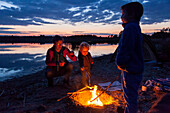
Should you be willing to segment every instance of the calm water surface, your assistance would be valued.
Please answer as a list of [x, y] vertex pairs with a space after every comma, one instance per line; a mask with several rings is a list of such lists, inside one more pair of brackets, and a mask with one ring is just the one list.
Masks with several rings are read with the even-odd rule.
[[[52, 47], [53, 44], [42, 44], [44, 45], [36, 44], [23, 43], [21, 44], [0, 44], [0, 81], [16, 77], [18, 77], [29, 74], [34, 73], [45, 68], [45, 58], [47, 50], [51, 47]], [[94, 57], [101, 56], [105, 54], [109, 54], [114, 52], [117, 46], [118, 45], [100, 44], [94, 44], [96, 45], [91, 45], [90, 50], [92, 57]], [[75, 55], [78, 56], [78, 46], [69, 44], [65, 44], [63, 45], [67, 47], [71, 50], [74, 51]]]

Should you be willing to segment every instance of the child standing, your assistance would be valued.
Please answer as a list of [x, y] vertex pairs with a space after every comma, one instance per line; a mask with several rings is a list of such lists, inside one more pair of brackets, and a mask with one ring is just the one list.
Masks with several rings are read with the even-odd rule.
[[89, 51], [89, 44], [87, 42], [83, 42], [80, 44], [80, 48], [78, 56], [80, 69], [82, 77], [82, 78], [81, 82], [83, 87], [90, 85], [91, 74], [90, 69], [91, 68], [91, 64], [93, 64], [93, 60]]
[[143, 39], [140, 26], [139, 25], [140, 19], [143, 14], [143, 6], [138, 2], [132, 2], [127, 4], [126, 4], [121, 7], [122, 13], [122, 17], [121, 17], [123, 24], [124, 29], [119, 42], [118, 53], [116, 57], [116, 61], [118, 69], [121, 70], [122, 78], [123, 76], [122, 81], [124, 97], [126, 102], [126, 106], [125, 113], [137, 113], [137, 107], [138, 89], [143, 76], [144, 65], [143, 50], [142, 45]]

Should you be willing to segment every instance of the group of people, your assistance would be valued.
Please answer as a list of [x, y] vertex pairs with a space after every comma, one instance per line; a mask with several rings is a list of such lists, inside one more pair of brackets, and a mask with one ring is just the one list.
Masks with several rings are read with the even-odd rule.
[[[137, 105], [138, 89], [143, 76], [144, 65], [143, 50], [143, 40], [141, 30], [139, 23], [142, 15], [143, 15], [143, 5], [138, 2], [132, 2], [127, 4], [126, 4], [121, 7], [122, 14], [121, 18], [123, 23], [122, 25], [124, 28], [123, 32], [120, 39], [118, 49], [117, 48], [116, 64], [119, 70], [121, 70], [122, 79], [122, 83], [124, 96], [126, 103], [125, 113], [137, 113]], [[74, 65], [70, 64], [66, 58], [67, 55], [72, 61], [77, 61], [77, 59], [73, 52], [68, 49], [69, 48], [63, 47], [63, 42], [62, 38], [58, 37], [53, 39], [53, 47], [48, 50], [46, 58], [47, 69], [46, 72], [46, 76], [48, 80], [48, 86], [53, 86], [53, 77], [64, 75], [64, 83], [68, 85], [69, 85], [69, 78], [71, 74]], [[94, 64], [93, 60], [89, 51], [89, 44], [86, 42], [82, 42], [80, 45], [79, 53], [78, 57], [80, 70], [82, 75], [82, 85], [85, 86], [90, 85], [89, 82], [91, 76], [90, 71], [91, 64]]]
[[[71, 75], [73, 69], [73, 65], [67, 60], [66, 56], [67, 56], [73, 61], [77, 61], [77, 57], [74, 54], [74, 52], [70, 51], [68, 48], [63, 46], [63, 40], [62, 38], [57, 36], [58, 37], [54, 37], [53, 42], [53, 47], [49, 49], [48, 49], [46, 57], [46, 66], [47, 64], [46, 71], [46, 75], [48, 82], [48, 86], [50, 87], [54, 85], [53, 80], [54, 77], [56, 77], [64, 75], [64, 79], [63, 83], [69, 86], [69, 79]], [[82, 76], [82, 87], [89, 85], [90, 85], [89, 82], [91, 76], [90, 69], [92, 63], [93, 65], [93, 60], [91, 55], [89, 51], [89, 49], [90, 45], [86, 42], [82, 42], [80, 45], [80, 48], [78, 57], [79, 61], [80, 69]]]

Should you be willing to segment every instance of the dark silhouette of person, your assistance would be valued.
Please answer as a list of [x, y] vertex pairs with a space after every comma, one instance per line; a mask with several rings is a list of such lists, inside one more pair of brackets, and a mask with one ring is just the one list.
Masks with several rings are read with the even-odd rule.
[[144, 68], [143, 48], [143, 39], [140, 26], [139, 24], [141, 17], [143, 14], [143, 5], [138, 2], [132, 2], [121, 6], [122, 14], [121, 18], [123, 23], [122, 25], [124, 28], [123, 32], [120, 39], [119, 44], [117, 51], [118, 51], [116, 58], [116, 63], [119, 70], [121, 70], [122, 77], [122, 81], [123, 89], [124, 96], [126, 103], [125, 113], [137, 113], [138, 110], [137, 107], [138, 90], [140, 83], [142, 80]]

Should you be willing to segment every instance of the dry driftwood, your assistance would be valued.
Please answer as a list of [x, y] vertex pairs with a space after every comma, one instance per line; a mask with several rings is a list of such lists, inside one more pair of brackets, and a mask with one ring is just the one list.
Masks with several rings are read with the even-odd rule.
[[85, 87], [75, 92], [70, 93], [66, 93], [69, 94], [65, 96], [57, 100], [57, 101], [61, 101], [61, 100], [71, 96], [78, 93], [79, 92], [85, 90], [87, 88], [92, 89], [92, 87], [88, 86]]

